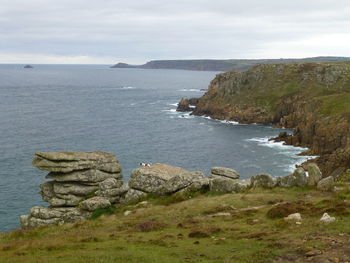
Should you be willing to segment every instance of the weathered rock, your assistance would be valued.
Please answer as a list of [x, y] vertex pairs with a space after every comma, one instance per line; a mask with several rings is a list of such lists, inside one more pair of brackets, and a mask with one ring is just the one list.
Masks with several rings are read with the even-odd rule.
[[317, 189], [323, 191], [333, 191], [334, 187], [334, 178], [332, 176], [328, 176], [330, 177], [327, 177], [319, 181], [317, 185]]
[[190, 101], [188, 99], [182, 98], [178, 104], [176, 111], [185, 112], [192, 111], [191, 107], [190, 106]]
[[238, 180], [234, 180], [227, 178], [223, 177], [220, 177], [211, 179], [210, 178], [209, 185], [211, 191], [226, 193], [237, 193], [242, 191], [248, 187], [248, 183]]
[[208, 178], [202, 178], [202, 179], [194, 181], [188, 186], [181, 190], [191, 191], [193, 192], [203, 190], [209, 190], [209, 185], [210, 179]]
[[162, 194], [168, 194], [173, 193], [180, 190], [188, 187], [192, 184], [196, 182], [199, 183], [196, 185], [203, 185], [204, 181], [202, 181], [205, 177], [203, 173], [198, 171], [195, 171], [191, 172], [185, 172], [174, 176], [170, 179], [164, 183], [163, 188], [160, 192]]
[[69, 195], [57, 195], [59, 196], [49, 199], [47, 199], [43, 197], [43, 200], [47, 202], [53, 207], [73, 207], [78, 205], [79, 203], [83, 198], [79, 196]]
[[65, 173], [56, 173], [52, 172], [47, 175], [46, 178], [53, 179], [56, 181], [61, 182], [80, 182], [89, 183], [87, 182], [97, 183], [101, 182], [109, 178], [121, 179], [122, 178], [122, 174], [120, 172], [116, 173], [109, 173], [101, 171], [94, 169], [88, 169], [90, 170], [73, 171], [75, 172]]
[[308, 183], [306, 183], [310, 186], [316, 186], [318, 182], [322, 179], [322, 173], [317, 165], [318, 164], [313, 163], [309, 163], [306, 168], [308, 172]]
[[81, 202], [79, 205], [80, 208], [84, 210], [92, 212], [98, 209], [107, 208], [111, 206], [111, 204], [109, 200], [105, 198], [101, 197], [93, 197]]
[[53, 191], [55, 194], [55, 195], [59, 194], [64, 195], [68, 195], [85, 196], [93, 193], [99, 189], [99, 187], [98, 186], [94, 186], [84, 185], [76, 183], [67, 183], [53, 182]]
[[108, 179], [101, 183], [100, 186], [100, 190], [96, 191], [96, 196], [100, 196], [105, 198], [109, 200], [111, 203], [115, 203], [120, 202], [120, 201], [129, 189], [128, 185], [127, 184], [123, 184], [123, 182], [117, 180], [113, 179]]
[[124, 216], [127, 216], [131, 214], [133, 212], [129, 210], [128, 210], [124, 212]]
[[271, 176], [272, 175], [266, 174], [262, 174], [258, 175], [255, 175], [251, 177], [250, 182], [250, 186], [253, 187], [254, 187], [273, 188], [276, 184], [276, 179]]
[[277, 185], [281, 186], [282, 187], [302, 187], [307, 185], [308, 181], [308, 179], [305, 172], [303, 168], [298, 168], [291, 174], [286, 176], [280, 177], [277, 180]]
[[123, 203], [128, 203], [135, 200], [139, 199], [146, 196], [147, 194], [147, 193], [137, 190], [133, 189], [129, 189], [122, 200], [120, 201]]
[[118, 161], [114, 155], [110, 153], [104, 152], [97, 151], [93, 152], [37, 152], [35, 157], [32, 162], [33, 165], [42, 170], [53, 172], [68, 173], [79, 170], [95, 169], [110, 173], [117, 173], [121, 172], [121, 168]]
[[326, 223], [330, 223], [336, 221], [336, 218], [335, 217], [331, 217], [328, 213], [324, 213], [320, 220], [321, 222]]
[[284, 220], [289, 221], [300, 221], [302, 220], [301, 215], [300, 213], [293, 213], [295, 214], [291, 214], [284, 218]]
[[165, 183], [174, 177], [187, 172], [189, 172], [179, 167], [170, 166], [165, 164], [161, 164], [157, 163], [149, 167], [134, 169], [132, 172], [129, 182], [129, 187], [143, 192], [150, 193], [164, 194], [164, 187]]
[[47, 182], [40, 184], [40, 189], [39, 193], [40, 193], [44, 201], [49, 202], [48, 200], [49, 200], [55, 197], [55, 192], [54, 194], [53, 186], [54, 182], [52, 181], [48, 182]]
[[91, 216], [91, 213], [80, 210], [76, 208], [50, 208], [44, 207], [36, 206], [32, 207], [28, 215], [22, 215], [20, 218], [21, 227], [24, 229], [28, 228], [32, 228], [51, 225], [60, 225], [66, 223], [75, 222], [83, 220]]
[[213, 175], [227, 177], [233, 179], [239, 179], [240, 176], [238, 172], [233, 169], [229, 168], [221, 167], [212, 167], [211, 170], [211, 172]]
[[103, 181], [99, 184], [99, 190], [103, 191], [115, 188], [120, 188], [123, 184], [123, 182], [114, 178], [109, 178]]
[[84, 197], [93, 193], [98, 189], [98, 186], [86, 186], [73, 183], [60, 183], [52, 181], [50, 182], [46, 182], [40, 185], [40, 193], [44, 201], [49, 202], [51, 206], [55, 207], [70, 206], [75, 206], [79, 204], [79, 203]]

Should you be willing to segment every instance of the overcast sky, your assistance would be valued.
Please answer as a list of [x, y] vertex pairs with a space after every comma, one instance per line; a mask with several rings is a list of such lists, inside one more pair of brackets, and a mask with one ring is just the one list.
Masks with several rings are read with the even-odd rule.
[[0, 0], [0, 63], [96, 63], [113, 64], [120, 61], [131, 63], [142, 63], [154, 59], [172, 59], [217, 58], [221, 59], [238, 58], [267, 58], [325, 56], [350, 56], [350, 0], [169, 0], [48, 0]]

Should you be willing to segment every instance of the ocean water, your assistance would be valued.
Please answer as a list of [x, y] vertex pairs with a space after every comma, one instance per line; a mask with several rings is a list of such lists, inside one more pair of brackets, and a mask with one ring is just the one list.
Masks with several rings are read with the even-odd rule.
[[200, 97], [217, 72], [169, 70], [111, 69], [107, 66], [95, 65], [84, 66], [52, 65], [36, 65], [34, 69], [25, 69], [20, 65], [0, 65], [0, 228], [0, 232], [18, 228], [19, 215], [26, 214], [33, 205], [46, 205], [38, 194], [39, 184], [45, 181], [45, 172], [38, 170], [30, 164], [35, 151], [84, 151], [101, 150], [115, 153], [123, 166], [126, 181], [132, 169], [138, 167], [139, 162], [166, 163], [192, 170], [200, 170], [208, 174], [211, 166], [222, 166], [235, 168], [245, 178], [258, 173], [269, 173], [275, 176], [281, 176], [290, 173], [296, 163], [302, 162], [305, 158], [296, 155], [305, 149], [269, 142], [268, 138], [275, 136], [282, 130], [266, 125], [244, 125], [192, 116], [187, 113], [175, 112], [176, 104], [182, 97]]

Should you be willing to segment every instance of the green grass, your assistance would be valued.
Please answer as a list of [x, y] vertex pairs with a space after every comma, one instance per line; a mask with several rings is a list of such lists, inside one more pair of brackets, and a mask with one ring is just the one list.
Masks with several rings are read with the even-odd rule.
[[[95, 219], [54, 227], [47, 227], [31, 230], [20, 230], [0, 235], [0, 262], [5, 263], [13, 262], [24, 263], [30, 262], [75, 263], [98, 262], [102, 263], [123, 262], [180, 262], [270, 262], [286, 255], [302, 258], [306, 252], [316, 248], [327, 249], [328, 239], [314, 238], [314, 232], [327, 237], [338, 238], [340, 233], [350, 232], [350, 218], [348, 214], [336, 215], [338, 221], [330, 226], [317, 223], [324, 209], [331, 209], [336, 202], [339, 194], [348, 199], [350, 190], [347, 185], [342, 185], [343, 189], [341, 193], [328, 193], [316, 191], [312, 188], [295, 188], [253, 189], [241, 194], [233, 194], [193, 193], [180, 199], [168, 197], [149, 196], [147, 205], [130, 204], [113, 210], [98, 210]], [[311, 213], [302, 213], [302, 225], [286, 222], [280, 218], [271, 219], [267, 217], [268, 211], [281, 202], [292, 202], [296, 203], [301, 200], [309, 203], [318, 208]], [[220, 212], [230, 212], [231, 216], [214, 217], [210, 216]], [[127, 216], [122, 215], [125, 210], [133, 211]]]
[[320, 110], [321, 114], [328, 116], [337, 116], [350, 114], [350, 93], [343, 93], [341, 94], [337, 94], [326, 96], [320, 97], [319, 99], [322, 103], [321, 109]]

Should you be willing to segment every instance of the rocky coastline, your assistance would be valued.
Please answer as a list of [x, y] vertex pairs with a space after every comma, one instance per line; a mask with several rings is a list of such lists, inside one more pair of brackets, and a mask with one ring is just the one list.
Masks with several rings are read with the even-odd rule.
[[52, 225], [60, 225], [84, 220], [89, 218], [97, 211], [127, 204], [131, 202], [138, 201], [149, 195], [170, 196], [180, 197], [189, 193], [210, 191], [222, 193], [240, 193], [251, 188], [260, 187], [266, 188], [281, 187], [295, 187], [314, 186], [321, 190], [331, 191], [334, 186], [334, 177], [325, 178], [316, 164], [309, 164], [305, 169], [301, 168], [296, 169], [293, 173], [287, 176], [275, 178], [267, 174], [255, 175], [246, 180], [241, 180], [238, 172], [231, 168], [219, 167], [212, 167], [210, 176], [205, 176], [201, 171], [189, 171], [182, 168], [159, 163], [146, 167], [137, 168], [132, 171], [128, 182], [122, 182], [122, 167], [114, 154], [98, 151], [93, 152], [37, 152], [32, 164], [37, 168], [49, 172], [46, 178], [51, 180], [40, 185], [40, 193], [44, 201], [49, 203], [48, 207], [35, 206], [30, 209], [29, 214], [20, 216], [21, 229], [26, 229]]
[[[202, 116], [208, 116], [215, 119], [233, 121], [248, 124], [254, 123], [263, 124], [272, 124], [278, 127], [293, 129], [295, 133], [289, 134], [281, 133], [275, 140], [284, 142], [288, 145], [305, 147], [309, 149], [304, 155], [315, 155], [319, 157], [314, 160], [326, 176], [338, 177], [350, 168], [350, 105], [347, 101], [350, 97], [350, 63], [296, 63], [294, 64], [282, 64], [260, 65], [243, 72], [231, 71], [217, 75], [215, 79], [210, 83], [208, 90], [201, 98], [195, 98], [196, 106], [190, 108], [193, 115]], [[191, 99], [182, 99], [177, 110], [189, 109]]]

